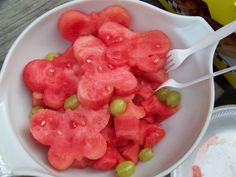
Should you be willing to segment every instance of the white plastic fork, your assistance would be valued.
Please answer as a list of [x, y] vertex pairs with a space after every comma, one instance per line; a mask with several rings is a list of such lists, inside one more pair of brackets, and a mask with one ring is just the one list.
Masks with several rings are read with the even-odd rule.
[[167, 54], [167, 62], [165, 67], [167, 72], [171, 71], [175, 69], [181, 65], [185, 60], [189, 56], [196, 52], [197, 51], [206, 47], [226, 37], [236, 31], [236, 20], [228, 24], [216, 31], [212, 32], [199, 41], [191, 47], [186, 49], [176, 49], [170, 50]]
[[218, 72], [211, 73], [207, 75], [203, 76], [199, 78], [189, 82], [181, 83], [178, 82], [173, 79], [169, 79], [160, 85], [155, 91], [155, 92], [160, 89], [164, 87], [181, 88], [187, 87], [198, 83], [213, 77], [226, 73], [230, 71], [236, 70], [236, 66], [233, 66], [222, 70], [216, 71]]

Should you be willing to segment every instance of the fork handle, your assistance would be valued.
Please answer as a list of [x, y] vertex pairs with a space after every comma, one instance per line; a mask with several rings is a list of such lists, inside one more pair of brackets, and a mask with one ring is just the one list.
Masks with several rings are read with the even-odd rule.
[[208, 35], [191, 47], [190, 46], [191, 50], [189, 50], [188, 56], [192, 54], [200, 49], [202, 49], [218, 41], [219, 41], [224, 38], [236, 31], [236, 20], [226, 25], [214, 32], [209, 33]]
[[187, 87], [203, 81], [216, 76], [226, 73], [230, 71], [236, 70], [236, 66], [233, 66], [231, 67], [217, 71], [218, 72], [211, 73], [202, 77], [199, 78], [193, 81], [189, 82], [183, 83], [183, 87]]

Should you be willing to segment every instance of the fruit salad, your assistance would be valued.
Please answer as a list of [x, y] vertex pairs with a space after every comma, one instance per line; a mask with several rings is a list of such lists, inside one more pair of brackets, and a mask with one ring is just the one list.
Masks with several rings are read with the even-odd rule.
[[45, 57], [34, 59], [27, 63], [23, 70], [23, 80], [27, 88], [32, 95], [32, 109], [30, 114], [29, 131], [36, 142], [48, 147], [48, 162], [57, 170], [64, 170], [70, 168], [82, 169], [87, 167], [99, 170], [107, 170], [114, 169], [118, 177], [130, 177], [135, 171], [135, 164], [151, 160], [154, 155], [153, 147], [165, 137], [166, 132], [161, 123], [179, 110], [181, 97], [179, 92], [164, 88], [155, 93], [153, 90], [166, 80], [168, 76], [164, 68], [166, 61], [166, 55], [171, 46], [171, 41], [165, 33], [157, 29], [141, 32], [129, 27], [132, 22], [131, 16], [123, 7], [115, 5], [104, 8], [98, 12], [85, 13], [75, 9], [68, 10], [62, 14], [58, 20], [57, 27], [62, 38], [72, 43], [64, 52], [49, 52]]

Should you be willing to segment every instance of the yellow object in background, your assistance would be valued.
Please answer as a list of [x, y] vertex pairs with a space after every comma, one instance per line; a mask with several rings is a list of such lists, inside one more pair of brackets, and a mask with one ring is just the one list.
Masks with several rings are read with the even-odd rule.
[[162, 5], [163, 5], [165, 9], [169, 11], [169, 12], [176, 13], [172, 6], [165, 0], [159, 0]]
[[235, 20], [236, 20], [236, 0], [202, 0], [207, 3], [208, 7], [209, 10], [212, 18], [218, 22], [223, 25], [225, 25]]
[[[223, 57], [222, 59], [219, 55], [216, 55], [214, 58], [213, 63], [214, 61], [214, 64], [219, 70], [224, 69], [228, 67], [231, 67], [224, 61]], [[223, 75], [225, 76], [225, 77], [228, 81], [233, 87], [235, 90], [236, 88], [236, 77], [235, 72], [231, 71], [232, 72], [229, 72]]]

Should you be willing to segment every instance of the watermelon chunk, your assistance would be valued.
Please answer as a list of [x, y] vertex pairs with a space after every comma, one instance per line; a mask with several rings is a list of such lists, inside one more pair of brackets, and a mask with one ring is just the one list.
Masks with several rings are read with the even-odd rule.
[[55, 148], [50, 148], [48, 152], [48, 160], [51, 165], [58, 170], [64, 170], [70, 167], [72, 164], [74, 160], [73, 156], [72, 155], [68, 155], [68, 153], [65, 153], [64, 148], [62, 149], [57, 148], [53, 149]]
[[131, 31], [127, 28], [124, 26], [114, 22], [105, 22], [107, 23], [103, 23], [99, 29], [98, 33], [98, 37], [108, 46], [112, 45], [113, 44], [124, 42], [127, 42], [132, 39], [136, 37], [139, 33]]
[[60, 68], [74, 71], [75, 74], [79, 73], [79, 66], [78, 62], [75, 57], [74, 54], [73, 47], [71, 46], [67, 48], [66, 51], [57, 57], [56, 57], [51, 61], [54, 67], [55, 66], [56, 68]]
[[80, 169], [84, 169], [84, 168], [92, 166], [93, 162], [93, 161], [84, 157], [85, 158], [83, 158], [80, 160], [74, 160], [71, 166], [72, 167]]
[[125, 42], [121, 43], [119, 43], [110, 45], [107, 49], [105, 59], [107, 62], [113, 66], [117, 67], [118, 66], [126, 66], [128, 64], [129, 58], [128, 50], [126, 49], [130, 48], [130, 44]]
[[43, 100], [44, 104], [49, 107], [55, 109], [57, 109], [63, 106], [64, 105], [64, 101], [67, 97], [65, 93], [59, 89], [53, 89], [49, 88], [44, 91]]
[[114, 148], [108, 148], [106, 152], [103, 157], [102, 157], [94, 162], [93, 167], [93, 168], [101, 170], [108, 170], [113, 168], [119, 163], [121, 158], [122, 158], [118, 151]]
[[130, 72], [122, 68], [118, 68], [116, 69], [110, 70], [110, 69], [96, 73], [96, 78], [93, 73], [92, 75], [91, 73], [83, 75], [80, 80], [78, 86], [78, 98], [80, 99], [81, 103], [91, 108], [95, 109], [100, 107], [108, 103], [111, 98], [114, 89], [116, 95], [126, 95], [130, 94], [134, 92], [137, 86], [137, 81], [134, 75]]
[[23, 73], [23, 79], [26, 86], [33, 92], [43, 92], [47, 85], [48, 80], [53, 79], [50, 71], [55, 71], [51, 68], [53, 68], [53, 65], [49, 61], [37, 59], [37, 60], [30, 61], [24, 68]]
[[46, 145], [50, 145], [54, 143], [56, 140], [58, 135], [57, 130], [60, 128], [61, 124], [62, 115], [54, 111], [47, 109], [42, 109], [32, 115], [29, 127], [30, 127], [30, 131], [32, 135], [36, 140], [42, 144]]
[[131, 116], [130, 117], [122, 116], [116, 116], [114, 120], [114, 125], [115, 129], [116, 137], [119, 138], [130, 140], [133, 140], [134, 142], [138, 142], [140, 138], [140, 132], [139, 123], [140, 125], [139, 119], [136, 118]]
[[142, 86], [141, 85], [137, 91], [136, 90], [136, 95], [140, 96], [145, 100], [149, 98], [154, 94], [152, 89], [145, 85]]
[[142, 33], [137, 37], [133, 40], [134, 47], [131, 49], [129, 54], [132, 59], [128, 63], [132, 66], [136, 66], [140, 71], [149, 72], [155, 72], [163, 68], [165, 63], [166, 63], [166, 54], [168, 51], [170, 47], [170, 41], [168, 37], [162, 32], [157, 30], [153, 30], [155, 31], [150, 31]]
[[96, 159], [100, 158], [105, 154], [107, 147], [106, 139], [99, 133], [104, 127], [106, 127], [109, 121], [108, 107], [106, 106], [101, 109], [96, 111], [80, 106], [76, 110], [72, 111], [67, 109], [65, 113], [61, 113], [47, 109], [43, 109], [34, 114], [31, 119], [30, 124], [30, 129], [31, 133], [36, 140], [42, 144], [50, 146], [48, 154], [48, 160], [56, 169], [61, 170], [65, 169], [72, 165], [74, 160], [80, 160], [84, 157], [91, 159]]
[[110, 6], [102, 10], [99, 14], [100, 20], [101, 18], [102, 23], [110, 21], [118, 23], [124, 26], [129, 26], [130, 22], [131, 24], [131, 19], [128, 12], [122, 7], [117, 5], [113, 5], [115, 6]]
[[164, 82], [168, 79], [168, 75], [164, 69], [161, 69], [156, 72], [151, 72], [147, 73], [143, 72], [139, 75], [142, 75], [140, 76], [147, 80], [153, 82], [163, 83]]
[[178, 106], [173, 108], [172, 107], [168, 107], [165, 103], [160, 101], [154, 94], [153, 96], [142, 102], [142, 104], [146, 112], [146, 116], [151, 116], [157, 114], [160, 116], [164, 118], [168, 118], [169, 117], [175, 113], [179, 110], [179, 108]]
[[131, 101], [129, 102], [128, 102], [126, 110], [122, 115], [122, 116], [127, 117], [131, 117], [131, 116], [136, 118], [139, 119], [143, 118], [145, 115], [146, 114], [144, 108], [142, 106], [138, 106], [136, 105]]
[[152, 147], [162, 139], [165, 135], [165, 131], [163, 127], [159, 124], [156, 124], [148, 123], [145, 121], [141, 121], [140, 124], [140, 144], [144, 146], [145, 147]]
[[108, 103], [112, 95], [113, 90], [113, 86], [112, 85], [109, 81], [103, 80], [102, 74], [101, 76], [94, 77], [94, 75], [85, 75], [81, 77], [81, 79], [78, 84], [78, 92], [77, 90], [78, 97], [80, 101], [82, 104], [91, 108], [99, 108], [99, 107]]
[[133, 145], [129, 147], [125, 150], [124, 150], [122, 154], [123, 156], [126, 160], [130, 160], [134, 162], [136, 165], [138, 161], [138, 157], [140, 150], [140, 145], [135, 143]]
[[96, 63], [101, 62], [105, 54], [106, 48], [102, 41], [101, 41], [97, 38], [91, 35], [87, 35], [89, 36], [84, 36], [80, 37], [74, 42], [73, 46], [74, 54], [77, 60], [79, 61], [80, 65], [84, 64], [85, 63]]
[[96, 32], [96, 28], [91, 18], [91, 17], [86, 14], [76, 10], [68, 10], [62, 14], [58, 22], [58, 27], [59, 31], [64, 39], [68, 40], [72, 42], [76, 40], [79, 36], [93, 34], [97, 33]]
[[43, 94], [39, 92], [33, 92], [32, 95], [32, 105], [35, 106], [43, 106], [44, 105], [43, 98]]
[[114, 127], [109, 126], [105, 127], [102, 131], [101, 129], [101, 133], [104, 137], [105, 138], [108, 145], [109, 146], [115, 146], [117, 141], [115, 133]]

